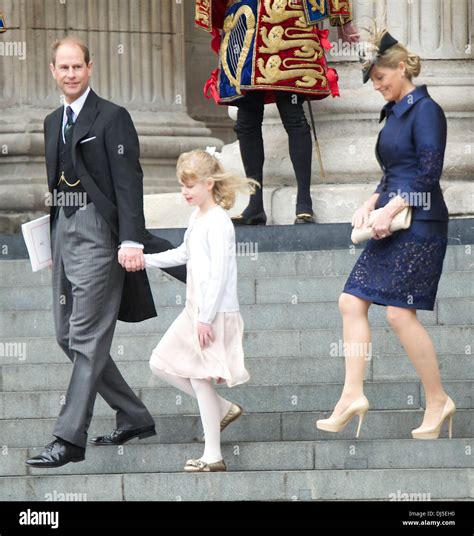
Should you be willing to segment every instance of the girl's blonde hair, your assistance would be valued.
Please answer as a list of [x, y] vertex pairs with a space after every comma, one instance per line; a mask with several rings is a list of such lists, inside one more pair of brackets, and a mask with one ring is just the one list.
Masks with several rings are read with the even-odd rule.
[[375, 56], [375, 65], [385, 68], [394, 69], [398, 68], [400, 62], [404, 62], [406, 66], [406, 75], [410, 82], [412, 78], [418, 76], [421, 70], [421, 59], [418, 55], [411, 52], [402, 44], [399, 42], [387, 49], [382, 55], [378, 55], [381, 40], [384, 34], [388, 32], [387, 27], [377, 27], [377, 23], [373, 18], [371, 28], [361, 28], [368, 33], [368, 38], [366, 42], [368, 46], [368, 53], [360, 58], [364, 69], [369, 67], [371, 61]]
[[177, 177], [183, 184], [187, 185], [206, 180], [210, 178], [215, 182], [212, 191], [215, 201], [225, 209], [228, 210], [234, 206], [236, 198], [236, 194], [238, 191], [249, 194], [253, 194], [256, 190], [256, 186], [260, 187], [259, 183], [253, 179], [240, 177], [232, 173], [225, 171], [217, 158], [208, 152], [201, 150], [193, 150], [193, 151], [182, 153], [178, 159], [177, 166]]

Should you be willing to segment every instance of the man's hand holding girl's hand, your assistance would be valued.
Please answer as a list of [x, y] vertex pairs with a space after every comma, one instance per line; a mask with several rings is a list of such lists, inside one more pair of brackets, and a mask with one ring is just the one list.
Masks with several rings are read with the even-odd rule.
[[145, 267], [145, 260], [142, 248], [132, 247], [121, 247], [118, 252], [118, 261], [121, 266], [128, 272], [133, 272], [143, 270]]

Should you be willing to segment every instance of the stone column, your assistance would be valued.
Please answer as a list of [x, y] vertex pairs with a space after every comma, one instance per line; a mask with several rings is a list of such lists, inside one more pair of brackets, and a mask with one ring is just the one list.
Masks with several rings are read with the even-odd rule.
[[[421, 76], [415, 80], [416, 85], [427, 83], [430, 94], [444, 109], [448, 119], [449, 134], [443, 181], [446, 199], [452, 215], [472, 215], [474, 211], [474, 188], [469, 180], [474, 176], [473, 118], [474, 96], [473, 56], [471, 47], [473, 28], [472, 0], [413, 0], [409, 2], [394, 0], [354, 0], [354, 20], [360, 26], [368, 26], [371, 18], [376, 16], [385, 21], [391, 33], [423, 58]], [[341, 97], [335, 99], [331, 97], [312, 103], [325, 171], [326, 179], [321, 177], [317, 159], [313, 158], [313, 200], [318, 222], [350, 221], [354, 209], [373, 192], [375, 184], [380, 180], [381, 173], [374, 154], [379, 112], [386, 101], [374, 91], [370, 82], [363, 86], [358, 58], [338, 53], [336, 45], [328, 56], [328, 62], [338, 70]], [[266, 156], [264, 186], [267, 215], [273, 215], [272, 223], [290, 223], [294, 220], [295, 180], [288, 152], [287, 137], [275, 106], [270, 104], [265, 111], [264, 132]], [[237, 141], [223, 148], [224, 161], [227, 166], [239, 173], [243, 173]], [[329, 39], [337, 45], [337, 32], [332, 28]], [[240, 199], [236, 213], [246, 205], [246, 200]], [[229, 107], [229, 115], [235, 120], [235, 108]]]
[[176, 191], [175, 167], [177, 158], [182, 151], [209, 146], [222, 147], [220, 140], [212, 137], [209, 128], [188, 116], [186, 95], [184, 22], [185, 18], [183, 1], [170, 0], [5, 0], [1, 6], [8, 30], [0, 36], [0, 42], [14, 42], [26, 46], [26, 58], [0, 56], [0, 99], [2, 110], [0, 122], [0, 189], [0, 232], [16, 230], [21, 222], [46, 211], [44, 196], [46, 189], [46, 176], [44, 164], [42, 126], [44, 117], [61, 103], [56, 84], [49, 73], [50, 45], [55, 39], [70, 34], [78, 35], [89, 44], [94, 64], [92, 87], [100, 95], [126, 107], [131, 113], [139, 134], [146, 193]]

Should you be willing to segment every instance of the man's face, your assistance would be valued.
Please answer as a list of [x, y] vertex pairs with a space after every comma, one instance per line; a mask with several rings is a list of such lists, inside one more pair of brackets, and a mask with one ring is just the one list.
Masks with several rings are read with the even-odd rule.
[[87, 65], [85, 62], [84, 54], [80, 47], [71, 43], [65, 43], [58, 48], [56, 52], [56, 59], [55, 64], [50, 64], [50, 68], [53, 76], [56, 81], [68, 104], [79, 98], [87, 89], [89, 85], [89, 81], [92, 71], [92, 61]]

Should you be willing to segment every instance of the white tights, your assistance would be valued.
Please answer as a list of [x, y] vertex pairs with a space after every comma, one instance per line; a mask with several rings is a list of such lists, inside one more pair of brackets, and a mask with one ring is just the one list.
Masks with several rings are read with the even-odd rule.
[[184, 378], [167, 373], [150, 365], [152, 372], [161, 379], [189, 395], [197, 399], [205, 437], [205, 444], [204, 453], [200, 459], [207, 463], [213, 463], [222, 460], [220, 440], [220, 421], [228, 413], [232, 403], [218, 395], [210, 380], [202, 379]]

